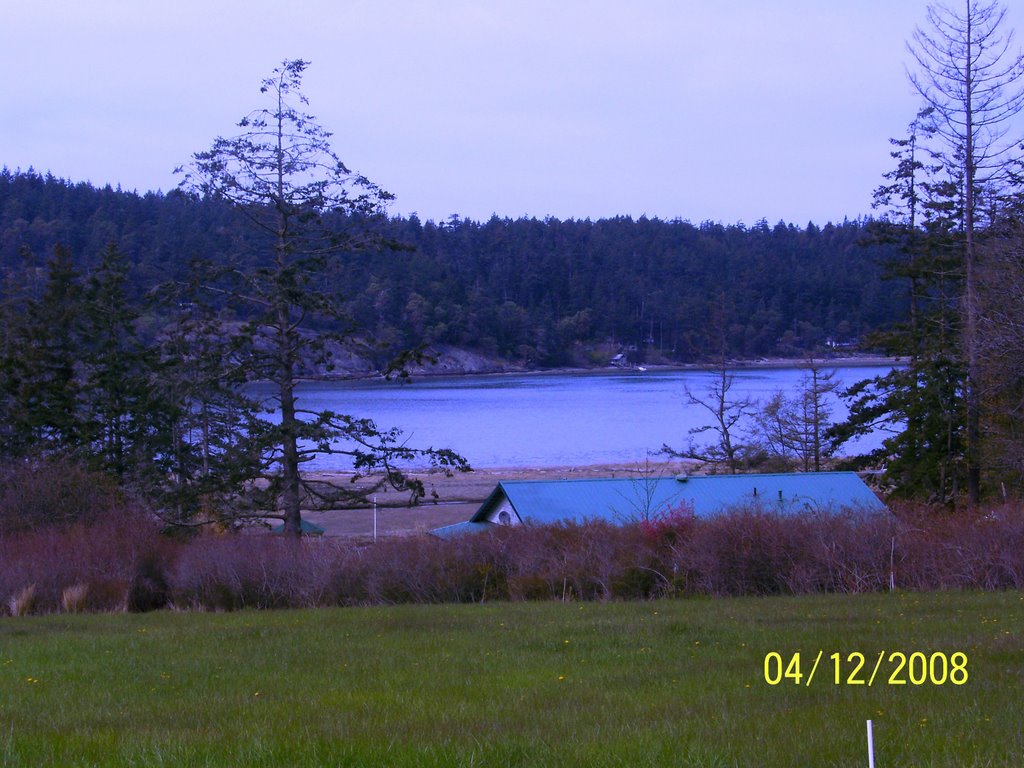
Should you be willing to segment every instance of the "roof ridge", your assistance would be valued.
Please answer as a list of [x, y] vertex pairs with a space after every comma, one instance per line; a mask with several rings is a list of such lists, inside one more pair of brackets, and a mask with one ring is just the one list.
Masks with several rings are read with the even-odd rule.
[[826, 471], [755, 473], [719, 474], [694, 474], [676, 473], [653, 476], [601, 477], [585, 478], [569, 478], [563, 477], [543, 479], [519, 479], [499, 480], [497, 484], [523, 484], [593, 482], [620, 482], [625, 481], [644, 482], [665, 480], [666, 481], [677, 481], [681, 476], [690, 481], [705, 479], [728, 479], [735, 480], [741, 478], [751, 479], [784, 477], [789, 478], [796, 476], [805, 477], [819, 477], [833, 475], [856, 475], [856, 473], [846, 470], [830, 470]]
[[771, 477], [808, 477], [832, 475], [848, 475], [857, 473], [847, 470], [828, 470], [824, 471], [808, 471], [786, 472], [758, 473], [718, 474], [710, 475], [689, 475], [689, 479], [706, 478], [748, 478]]
[[676, 480], [676, 475], [674, 474], [655, 477], [606, 477], [584, 478], [562, 478], [540, 479], [515, 479], [499, 481], [499, 484], [528, 484], [551, 483], [594, 482], [606, 482], [637, 481], [641, 482], [653, 480]]

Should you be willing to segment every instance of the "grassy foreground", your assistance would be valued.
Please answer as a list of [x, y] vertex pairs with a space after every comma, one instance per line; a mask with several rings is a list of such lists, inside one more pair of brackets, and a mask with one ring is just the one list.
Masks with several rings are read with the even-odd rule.
[[[1020, 706], [1024, 689], [1024, 597], [1021, 593], [948, 593], [753, 599], [683, 600], [642, 603], [532, 603], [203, 614], [52, 616], [0, 619], [0, 765], [237, 766], [846, 766], [867, 765], [865, 720], [873, 719], [877, 766], [1018, 766], [1024, 758]], [[967, 654], [966, 683], [889, 685], [891, 652], [952, 655]], [[801, 651], [801, 685], [787, 679], [774, 686], [765, 682], [765, 655], [775, 650], [787, 662]], [[887, 654], [872, 686], [848, 684], [852, 652], [864, 652], [867, 666], [853, 677], [867, 681], [880, 652]], [[834, 682], [833, 652], [841, 653], [840, 686]], [[806, 679], [819, 650], [823, 658], [809, 687]]]

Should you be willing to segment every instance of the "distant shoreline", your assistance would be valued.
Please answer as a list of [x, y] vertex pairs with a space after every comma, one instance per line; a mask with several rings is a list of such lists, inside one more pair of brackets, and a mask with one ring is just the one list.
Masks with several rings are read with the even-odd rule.
[[[893, 366], [905, 364], [906, 358], [879, 356], [856, 356], [852, 357], [832, 358], [762, 358], [754, 360], [726, 360], [726, 370], [753, 368], [770, 369], [799, 369], [809, 367], [811, 362], [819, 364], [821, 368], [843, 368]], [[515, 374], [564, 374], [587, 373], [609, 373], [618, 371], [637, 372], [706, 371], [720, 370], [720, 364], [705, 362], [694, 363], [652, 364], [641, 366], [619, 366], [609, 365], [591, 368], [562, 368], [536, 369], [519, 372], [508, 372]]]
[[[568, 366], [547, 368], [533, 368], [505, 367], [494, 369], [462, 369], [457, 367], [431, 366], [417, 366], [409, 371], [410, 379], [439, 378], [566, 375], [599, 375], [619, 372], [630, 373], [657, 373], [679, 371], [711, 371], [719, 369], [719, 365], [711, 362], [656, 364], [619, 366], [610, 364], [601, 366], [585, 367]], [[728, 370], [757, 369], [796, 369], [807, 368], [811, 362], [819, 364], [823, 369], [840, 368], [874, 367], [906, 365], [906, 358], [877, 355], [856, 355], [840, 357], [818, 358], [760, 358], [752, 360], [732, 359], [726, 361]], [[359, 372], [350, 371], [337, 374], [312, 377], [303, 377], [301, 381], [314, 382], [383, 380], [381, 372]]]

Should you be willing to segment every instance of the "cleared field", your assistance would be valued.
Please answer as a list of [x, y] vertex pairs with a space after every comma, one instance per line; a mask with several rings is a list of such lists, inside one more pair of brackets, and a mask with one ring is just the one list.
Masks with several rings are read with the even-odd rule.
[[[1024, 595], [1017, 593], [944, 593], [834, 597], [665, 601], [645, 603], [528, 603], [217, 614], [50, 616], [0, 620], [0, 765], [295, 766], [867, 766], [865, 720], [873, 719], [878, 766], [1019, 766], [1024, 750], [1019, 708], [1024, 684]], [[867, 683], [880, 652], [885, 655], [872, 685]], [[915, 657], [900, 671], [896, 652]], [[820, 650], [823, 656], [809, 686], [808, 676]], [[801, 652], [800, 681], [790, 661]], [[933, 665], [921, 682], [921, 657]], [[857, 652], [867, 661], [856, 670]]]

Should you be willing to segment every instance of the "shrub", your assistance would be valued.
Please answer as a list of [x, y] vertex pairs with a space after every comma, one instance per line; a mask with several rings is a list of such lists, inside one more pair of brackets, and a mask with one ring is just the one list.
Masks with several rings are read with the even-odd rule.
[[1024, 589], [1024, 508], [1014, 505], [1005, 505], [991, 510], [952, 514], [943, 511], [938, 513], [926, 508], [905, 505], [897, 510], [903, 527], [894, 541], [894, 561], [899, 584], [909, 589]]
[[692, 503], [685, 501], [676, 506], [650, 516], [639, 521], [638, 526], [644, 537], [655, 546], [663, 546], [671, 548], [688, 539], [692, 534], [697, 522], [697, 518]]
[[55, 612], [64, 609], [64, 591], [74, 586], [87, 584], [83, 610], [98, 611], [124, 610], [130, 585], [143, 558], [157, 556], [166, 561], [172, 558], [171, 543], [160, 537], [155, 523], [140, 514], [123, 512], [116, 516], [111, 514], [94, 523], [45, 528], [0, 538], [0, 595], [14, 595], [32, 584], [36, 591], [33, 612]]
[[922, 589], [1019, 584], [1024, 520], [1021, 514], [941, 525], [932, 520], [915, 525], [890, 515], [855, 510], [788, 516], [753, 508], [735, 510], [713, 518], [697, 519], [684, 511], [661, 520], [618, 526], [601, 521], [501, 528], [447, 542], [423, 536], [394, 539], [371, 545], [351, 546], [341, 542], [294, 542], [283, 548], [260, 537], [239, 537], [208, 541], [202, 551], [189, 547], [177, 570], [175, 593], [198, 607], [225, 609], [247, 606], [338, 605], [397, 603], [475, 602], [489, 600], [579, 600], [644, 599], [676, 594], [749, 595], [882, 591], [890, 587]]
[[321, 594], [325, 580], [323, 570], [324, 558], [310, 557], [320, 546], [330, 551], [335, 546], [329, 542], [295, 541], [289, 537], [244, 535], [204, 535], [183, 548], [170, 573], [171, 597], [177, 605], [215, 610], [236, 610], [246, 608], [284, 608], [323, 605]]
[[146, 612], [160, 609], [166, 607], [169, 601], [169, 589], [164, 566], [156, 552], [148, 552], [137, 561], [135, 573], [128, 588], [126, 609], [130, 612]]
[[368, 545], [336, 540], [294, 540], [255, 534], [200, 535], [185, 545], [159, 536], [154, 525], [141, 515], [108, 516], [90, 525], [78, 524], [33, 530], [0, 538], [0, 594], [11, 613], [92, 610], [154, 610], [170, 604], [201, 610], [223, 610], [401, 603], [477, 602], [495, 600], [583, 600], [646, 599], [670, 595], [752, 595], [879, 591], [889, 589], [1024, 589], [1024, 510], [1010, 505], [984, 513], [952, 516], [921, 508], [900, 508], [896, 515], [849, 511], [788, 516], [753, 508], [736, 509], [716, 517], [698, 519], [685, 512], [620, 527], [603, 521], [507, 527], [450, 541], [415, 535]]
[[758, 508], [732, 510], [717, 517], [700, 520], [685, 548], [677, 553], [676, 572], [683, 572], [687, 592], [717, 595], [756, 595], [878, 591], [889, 587], [890, 543], [900, 523], [890, 515], [849, 509], [837, 512], [810, 512], [794, 516], [768, 512]]
[[80, 523], [89, 523], [111, 514], [117, 514], [124, 508], [125, 502], [114, 481], [106, 475], [90, 472], [72, 460], [64, 458], [48, 458], [6, 462], [0, 468], [0, 536], [40, 529], [51, 526], [64, 526]]

